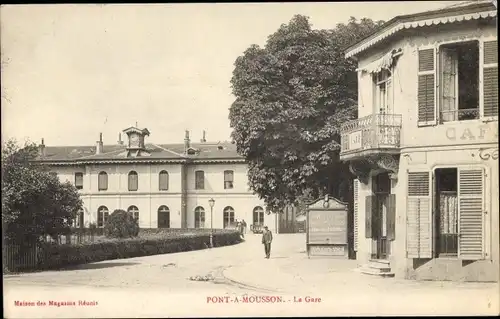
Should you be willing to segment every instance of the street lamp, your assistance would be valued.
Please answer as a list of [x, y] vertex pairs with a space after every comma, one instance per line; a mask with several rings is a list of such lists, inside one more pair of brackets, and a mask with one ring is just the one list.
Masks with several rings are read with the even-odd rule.
[[210, 223], [211, 227], [210, 238], [210, 247], [213, 248], [213, 208], [215, 204], [215, 201], [212, 197], [209, 201], [209, 204], [211, 212], [211, 218]]

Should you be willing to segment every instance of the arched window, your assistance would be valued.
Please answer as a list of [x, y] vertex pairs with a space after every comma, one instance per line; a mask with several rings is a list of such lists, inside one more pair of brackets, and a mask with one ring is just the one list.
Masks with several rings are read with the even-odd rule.
[[170, 228], [170, 211], [168, 207], [164, 205], [163, 205], [158, 208], [158, 228]]
[[137, 191], [138, 189], [138, 176], [137, 172], [133, 171], [130, 171], [128, 175], [128, 190], [131, 191]]
[[138, 221], [139, 217], [139, 211], [137, 207], [132, 205], [133, 206], [130, 206], [127, 210], [128, 212], [133, 214], [133, 217], [137, 219]]
[[258, 206], [253, 209], [253, 225], [258, 225], [262, 226], [264, 223], [264, 211], [262, 207]]
[[103, 191], [108, 189], [108, 176], [106, 172], [103, 171], [98, 174], [98, 189], [99, 191]]
[[203, 207], [199, 206], [197, 207], [196, 207], [194, 211], [195, 215], [195, 228], [204, 228], [205, 226], [205, 211]]
[[84, 211], [83, 209], [79, 209], [74, 220], [73, 221], [73, 227], [77, 228], [84, 227]]
[[159, 190], [168, 190], [169, 186], [169, 175], [167, 171], [164, 170], [159, 173]]
[[224, 172], [224, 189], [233, 189], [234, 176], [234, 172], [231, 170], [227, 170], [225, 171]]
[[109, 215], [109, 211], [107, 207], [105, 206], [100, 206], [98, 209], [98, 215], [97, 226], [100, 227], [104, 227], [104, 226], [107, 221]]
[[235, 213], [233, 208], [229, 206], [227, 206], [223, 211], [223, 227], [226, 228], [230, 226], [234, 223], [235, 219]]

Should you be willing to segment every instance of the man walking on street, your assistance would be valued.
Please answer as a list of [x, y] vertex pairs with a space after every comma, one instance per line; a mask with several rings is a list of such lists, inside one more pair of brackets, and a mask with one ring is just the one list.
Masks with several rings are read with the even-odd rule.
[[272, 235], [271, 231], [269, 231], [267, 226], [264, 226], [264, 231], [262, 237], [262, 244], [264, 244], [265, 252], [266, 256], [265, 258], [269, 259], [270, 257], [271, 246], [272, 240]]

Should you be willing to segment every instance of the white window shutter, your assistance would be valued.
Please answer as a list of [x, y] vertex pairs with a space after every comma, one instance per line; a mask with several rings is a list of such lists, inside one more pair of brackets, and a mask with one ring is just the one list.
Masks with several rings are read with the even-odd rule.
[[485, 250], [484, 246], [484, 172], [483, 168], [459, 168], [458, 180], [459, 206], [459, 257], [466, 260], [474, 260], [483, 259]]
[[407, 258], [432, 258], [433, 253], [432, 228], [432, 202], [431, 198], [432, 182], [431, 173], [428, 171], [408, 171], [407, 200]]
[[359, 181], [358, 179], [354, 179], [353, 188], [353, 222], [354, 226], [353, 227], [353, 235], [354, 239], [353, 241], [354, 247], [354, 251], [358, 251], [359, 233], [359, 225], [358, 216], [359, 204], [358, 206], [359, 200]]

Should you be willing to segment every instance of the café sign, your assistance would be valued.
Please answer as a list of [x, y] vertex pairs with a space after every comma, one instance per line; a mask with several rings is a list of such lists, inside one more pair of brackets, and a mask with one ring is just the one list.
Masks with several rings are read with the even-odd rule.
[[498, 148], [483, 148], [479, 150], [479, 157], [483, 160], [488, 160], [492, 159], [493, 160], [497, 160], [499, 156], [498, 153]]
[[490, 139], [494, 138], [495, 140], [498, 139], [498, 132], [494, 132], [494, 134], [491, 134], [492, 128], [487, 125], [479, 125], [479, 126], [460, 128], [454, 127], [450, 127], [446, 129], [446, 136], [449, 140], [454, 141], [470, 141]]

